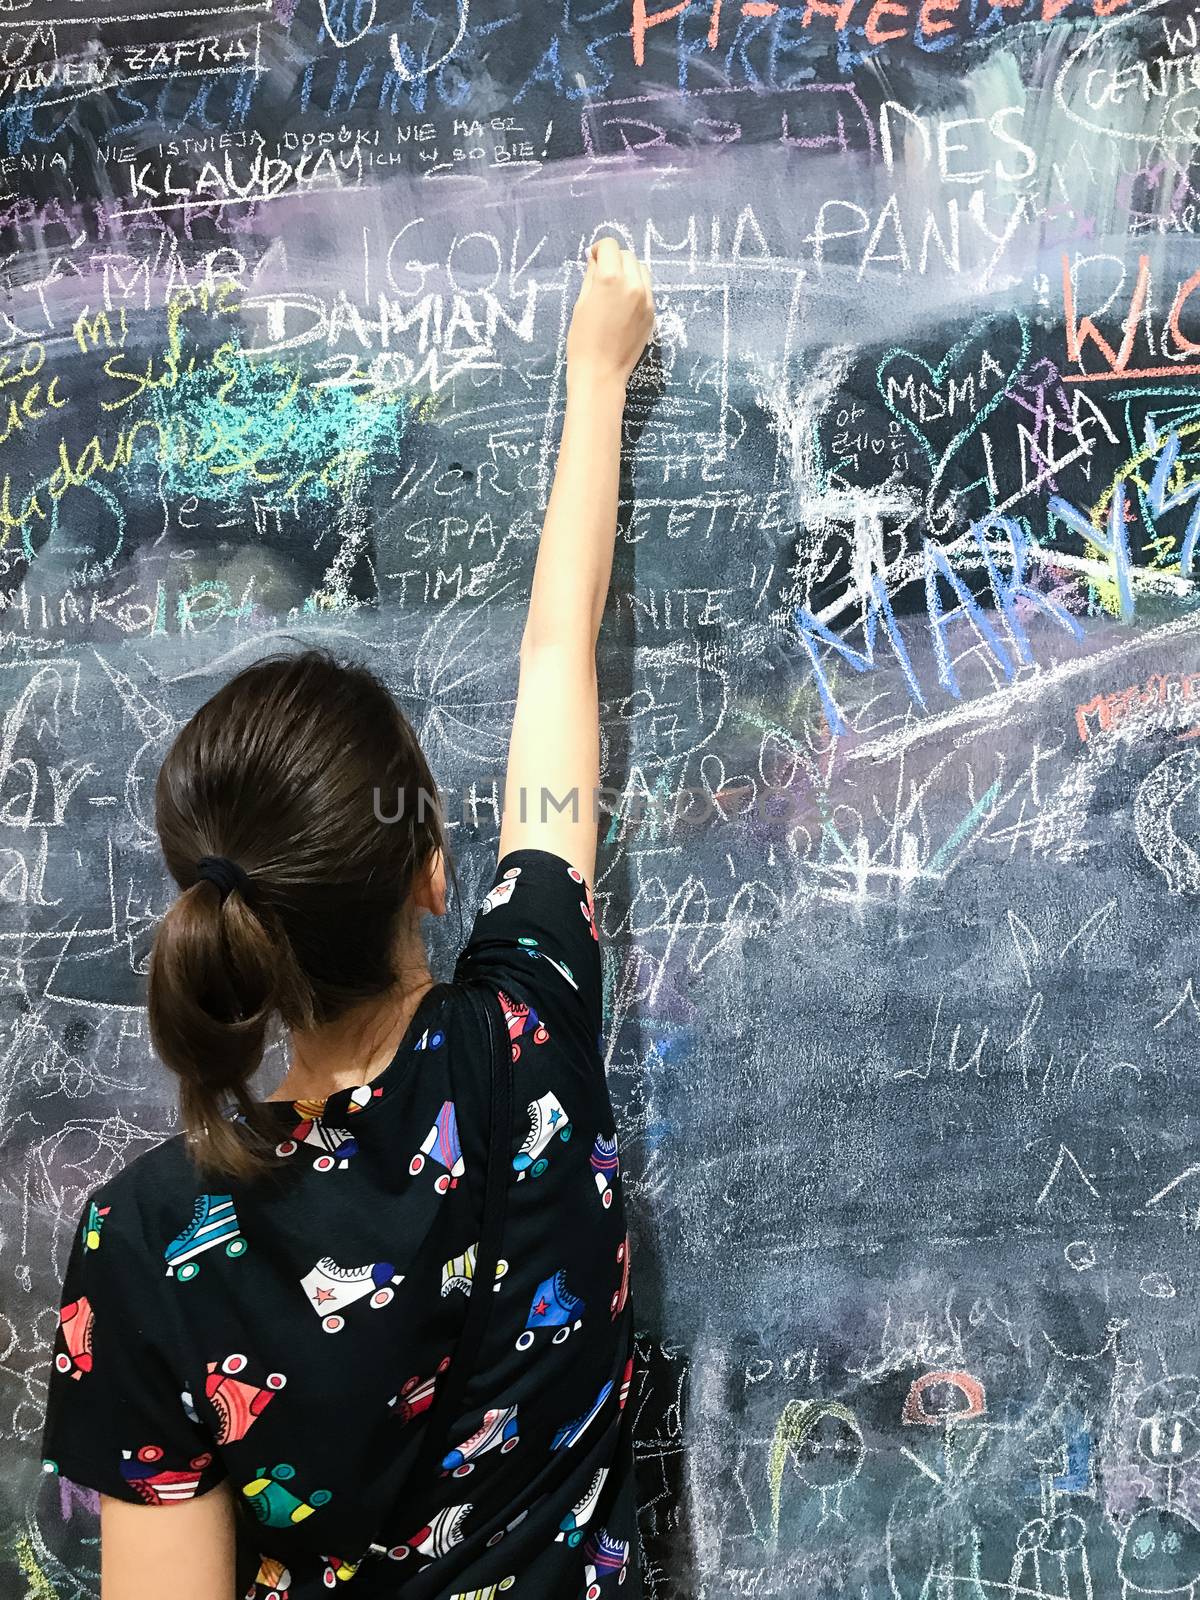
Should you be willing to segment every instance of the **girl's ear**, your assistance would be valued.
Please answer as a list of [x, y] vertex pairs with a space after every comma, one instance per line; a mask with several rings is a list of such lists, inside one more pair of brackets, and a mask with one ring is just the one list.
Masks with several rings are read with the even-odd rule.
[[445, 864], [442, 852], [439, 848], [432, 855], [429, 861], [414, 881], [410, 898], [417, 909], [440, 917], [446, 913], [446, 881]]

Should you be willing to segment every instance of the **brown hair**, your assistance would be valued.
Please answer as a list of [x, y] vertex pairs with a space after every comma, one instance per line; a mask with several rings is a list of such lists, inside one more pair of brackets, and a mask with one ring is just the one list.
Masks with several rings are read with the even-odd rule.
[[[182, 890], [158, 927], [149, 971], [149, 1021], [156, 1052], [179, 1079], [182, 1117], [197, 1164], [211, 1173], [248, 1178], [266, 1168], [266, 1121], [249, 1089], [273, 1024], [301, 1027], [333, 1021], [355, 1003], [384, 993], [395, 983], [394, 955], [399, 919], [414, 880], [445, 844], [432, 776], [411, 726], [381, 681], [361, 665], [342, 663], [324, 652], [310, 650], [260, 661], [233, 678], [182, 728], [161, 768], [156, 786], [156, 825], [168, 868]], [[197, 871], [203, 857], [228, 857], [245, 872], [249, 889], [223, 892]]]

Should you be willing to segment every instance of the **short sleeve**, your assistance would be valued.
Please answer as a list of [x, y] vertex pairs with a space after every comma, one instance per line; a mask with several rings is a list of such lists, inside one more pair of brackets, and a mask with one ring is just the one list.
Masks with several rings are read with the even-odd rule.
[[153, 1262], [118, 1200], [107, 1203], [99, 1192], [86, 1205], [70, 1252], [56, 1332], [43, 1438], [44, 1469], [117, 1499], [151, 1505], [174, 1504], [207, 1492], [225, 1477], [213, 1440], [196, 1419], [194, 1402], [170, 1362], [171, 1333], [161, 1295], [154, 1290]]
[[591, 1051], [598, 1047], [602, 1009], [601, 965], [591, 889], [582, 875], [562, 858], [549, 852], [528, 848], [509, 852], [498, 863], [493, 883], [477, 912], [472, 932], [459, 963], [459, 975], [487, 976], [516, 1006], [509, 1008], [509, 1028], [517, 1051], [525, 1031], [537, 1037], [539, 1029], [556, 1019], [570, 1028]]

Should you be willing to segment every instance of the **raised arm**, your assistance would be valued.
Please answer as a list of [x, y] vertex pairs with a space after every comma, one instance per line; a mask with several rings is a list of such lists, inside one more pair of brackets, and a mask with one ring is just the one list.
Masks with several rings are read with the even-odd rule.
[[654, 313], [649, 274], [632, 253], [607, 237], [594, 246], [567, 337], [567, 402], [554, 482], [541, 537], [520, 656], [518, 696], [510, 742], [499, 852], [534, 846], [561, 855], [591, 883], [596, 855], [595, 793], [599, 779], [599, 731], [595, 647], [609, 584], [616, 529], [622, 417], [628, 380], [650, 337]]

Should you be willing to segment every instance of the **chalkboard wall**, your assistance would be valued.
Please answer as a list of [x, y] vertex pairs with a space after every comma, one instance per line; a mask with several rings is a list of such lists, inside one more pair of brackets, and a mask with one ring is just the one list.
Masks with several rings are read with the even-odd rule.
[[[1193, 560], [1200, 535], [1200, 15], [1184, 0], [560, 0], [14, 1], [0, 9], [0, 1346], [0, 1592], [26, 1600], [77, 1600], [98, 1594], [95, 1499], [39, 1472], [37, 1441], [64, 1249], [85, 1193], [176, 1126], [170, 1088], [150, 1056], [142, 1007], [148, 942], [170, 895], [148, 818], [153, 776], [175, 729], [230, 671], [293, 640], [345, 647], [382, 671], [413, 719], [448, 798], [468, 918], [490, 870], [518, 641], [561, 414], [565, 326], [589, 241], [613, 231], [652, 264], [659, 336], [631, 392], [618, 559], [600, 650], [607, 808], [597, 877], [611, 1073], [635, 1228], [641, 1373], [635, 1395], [648, 1590], [655, 1600], [1002, 1600], [1194, 1595], [1200, 1582], [1200, 1144], [1192, 1066], [1200, 1025], [1200, 625]], [[452, 917], [434, 952], [446, 972], [458, 926]]]

